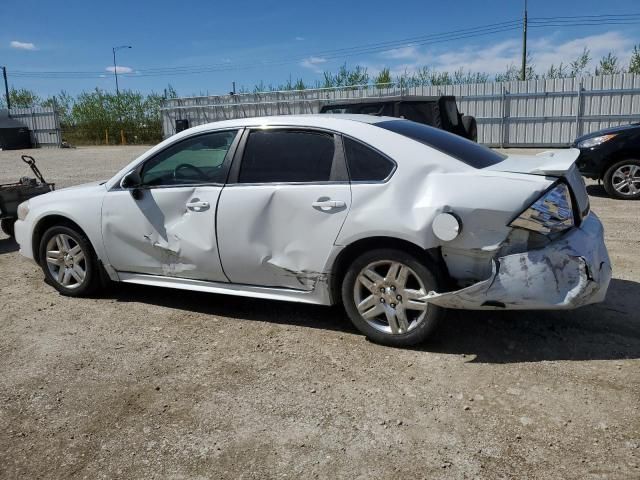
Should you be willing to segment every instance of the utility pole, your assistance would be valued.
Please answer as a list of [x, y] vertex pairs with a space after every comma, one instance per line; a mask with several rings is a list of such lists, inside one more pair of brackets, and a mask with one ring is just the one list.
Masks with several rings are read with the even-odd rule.
[[524, 3], [523, 31], [523, 44], [522, 61], [521, 76], [521, 80], [526, 80], [526, 72], [527, 50], [527, 0], [525, 0]]
[[7, 107], [9, 111], [11, 107], [10, 102], [10, 98], [8, 85], [7, 74], [6, 66], [2, 66], [4, 82], [5, 90], [5, 95]]
[[118, 81], [117, 70], [116, 55], [116, 51], [122, 49], [130, 49], [133, 47], [126, 45], [124, 46], [112, 47], [113, 59], [114, 68], [114, 72], [116, 87], [116, 93], [118, 97], [119, 95], [119, 90]]

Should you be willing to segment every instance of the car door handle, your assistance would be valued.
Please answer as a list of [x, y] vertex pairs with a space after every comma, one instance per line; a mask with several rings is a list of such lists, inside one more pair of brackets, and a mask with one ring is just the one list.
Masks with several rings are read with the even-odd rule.
[[321, 201], [316, 201], [312, 203], [312, 207], [316, 208], [327, 209], [338, 208], [342, 208], [346, 206], [345, 202], [344, 201], [336, 200], [325, 200]]
[[204, 201], [194, 200], [195, 201], [188, 202], [186, 205], [187, 208], [194, 211], [203, 211], [208, 209], [210, 205], [209, 202]]

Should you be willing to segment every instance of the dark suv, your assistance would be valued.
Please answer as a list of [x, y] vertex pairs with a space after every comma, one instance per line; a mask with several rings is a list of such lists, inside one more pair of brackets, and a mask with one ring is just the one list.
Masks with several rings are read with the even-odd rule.
[[598, 131], [577, 138], [572, 146], [579, 149], [581, 153], [577, 161], [577, 165], [582, 175], [594, 179], [601, 180], [607, 193], [614, 198], [625, 199], [640, 199], [640, 122]]
[[403, 118], [445, 130], [471, 140], [477, 141], [477, 128], [476, 119], [472, 116], [465, 116], [458, 111], [455, 96], [391, 96], [393, 97], [367, 98], [345, 100], [338, 104], [329, 104], [322, 107], [320, 113], [338, 114], [342, 113], [357, 114], [365, 114]]

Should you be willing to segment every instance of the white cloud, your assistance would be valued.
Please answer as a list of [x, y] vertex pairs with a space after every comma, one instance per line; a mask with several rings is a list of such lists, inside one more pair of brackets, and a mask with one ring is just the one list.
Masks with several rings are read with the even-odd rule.
[[297, 41], [304, 41], [305, 39], [305, 38], [300, 36], [296, 36], [295, 39]]
[[34, 43], [28, 42], [22, 42], [14, 40], [10, 42], [10, 47], [13, 48], [23, 50], [28, 50], [32, 51], [37, 49]]
[[[491, 44], [479, 40], [474, 46], [467, 45], [451, 50], [444, 51], [418, 47], [413, 44], [379, 53], [382, 60], [371, 64], [359, 63], [369, 68], [370, 73], [379, 71], [382, 65], [388, 65], [393, 76], [407, 71], [411, 72], [425, 66], [441, 71], [453, 72], [462, 68], [464, 71], [481, 72], [492, 74], [503, 72], [511, 65], [519, 66], [521, 59], [521, 41], [517, 39], [510, 39]], [[592, 72], [600, 58], [611, 51], [618, 56], [621, 64], [628, 63], [634, 43], [638, 40], [624, 35], [618, 32], [609, 32], [562, 41], [558, 40], [557, 34], [535, 39], [530, 39], [529, 50], [538, 73], [543, 73], [553, 64], [557, 66], [562, 62], [566, 65], [578, 57], [586, 46], [592, 58], [590, 68]]]
[[310, 69], [319, 74], [322, 70], [319, 65], [326, 63], [328, 59], [321, 57], [316, 57], [312, 56], [303, 60], [300, 64], [302, 67]]
[[117, 67], [112, 66], [108, 66], [105, 70], [111, 73], [114, 73], [114, 69], [117, 73], [121, 74], [128, 73], [132, 73], [133, 71], [132, 67], [122, 66], [118, 65]]
[[421, 54], [416, 46], [410, 44], [405, 46], [385, 51], [381, 53], [382, 57], [393, 59], [413, 59], [421, 56]]

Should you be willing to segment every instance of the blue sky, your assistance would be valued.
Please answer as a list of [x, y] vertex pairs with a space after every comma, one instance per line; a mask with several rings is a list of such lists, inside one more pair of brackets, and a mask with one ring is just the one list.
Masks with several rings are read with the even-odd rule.
[[[364, 65], [372, 75], [387, 65], [396, 73], [426, 65], [450, 71], [460, 67], [493, 74], [518, 61], [521, 47], [521, 33], [518, 29], [490, 35], [425, 45], [403, 44], [389, 50], [380, 50], [348, 56], [338, 53], [328, 56], [325, 51], [379, 43], [509, 21], [522, 17], [522, 0], [380, 1], [355, 2], [326, 0], [322, 2], [206, 1], [124, 1], [96, 2], [69, 0], [63, 2], [23, 0], [8, 5], [8, 0], [0, 10], [0, 65], [7, 65], [11, 86], [30, 88], [45, 96], [64, 89], [72, 93], [95, 88], [114, 89], [111, 46], [129, 44], [133, 49], [118, 52], [118, 68], [132, 74], [120, 77], [120, 87], [144, 91], [160, 91], [170, 83], [183, 95], [229, 92], [232, 80], [251, 89], [257, 82], [280, 84], [290, 77], [312, 83], [322, 78], [322, 70], [336, 70], [341, 63]], [[571, 60], [587, 46], [595, 59], [612, 49], [623, 62], [627, 61], [634, 44], [640, 43], [640, 25], [631, 25], [595, 25], [572, 27], [531, 28], [529, 36], [530, 51], [539, 70], [544, 70], [552, 63]], [[640, 2], [636, 0], [529, 0], [529, 17], [640, 13]], [[195, 65], [219, 65], [216, 71], [187, 75], [164, 74], [155, 76], [142, 75], [150, 69], [177, 67]], [[33, 72], [64, 71], [91, 72], [92, 78], [32, 78], [12, 75], [12, 71]]]

